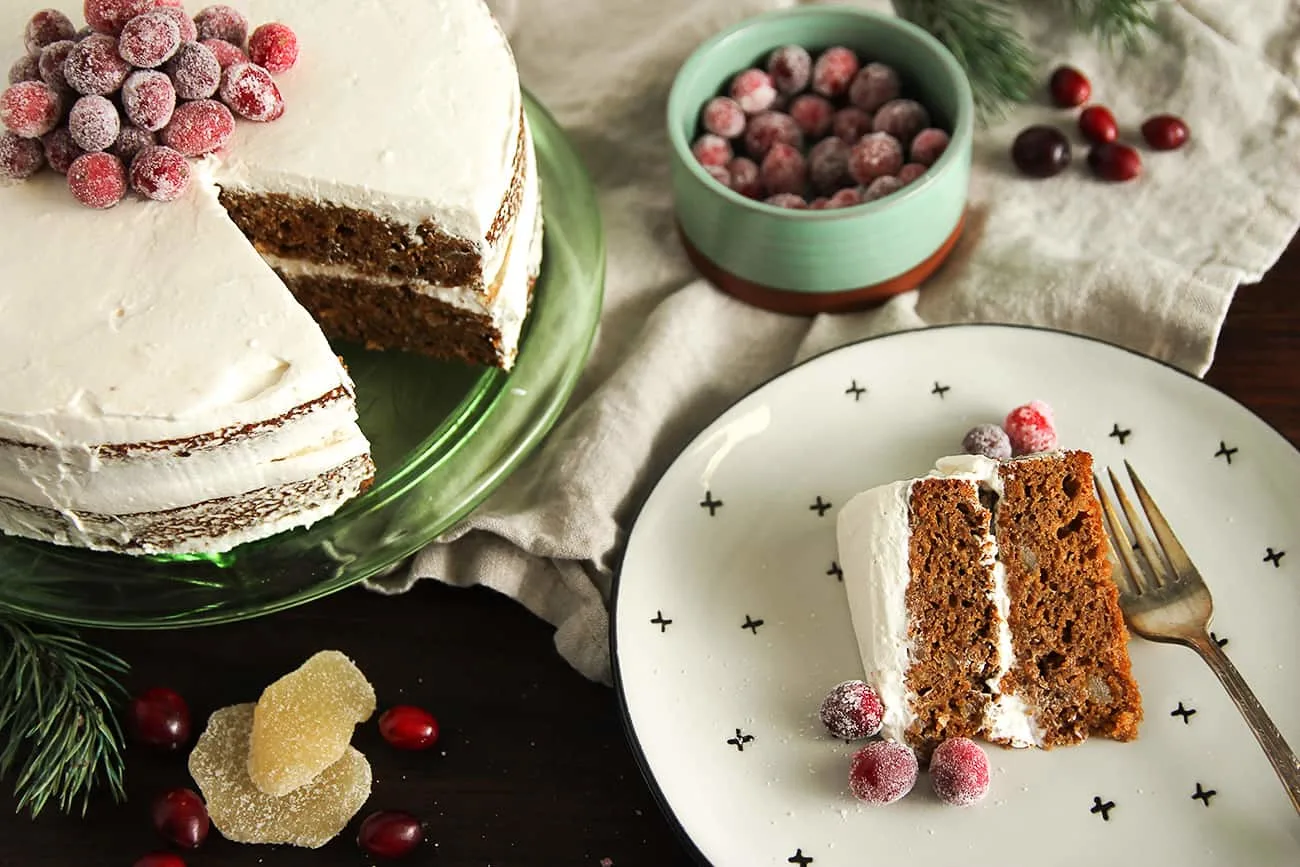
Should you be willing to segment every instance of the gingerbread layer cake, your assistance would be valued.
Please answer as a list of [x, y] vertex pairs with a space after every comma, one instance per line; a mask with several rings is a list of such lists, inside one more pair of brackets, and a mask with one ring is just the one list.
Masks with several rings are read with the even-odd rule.
[[1126, 630], [1112, 579], [1108, 545], [1092, 483], [1091, 455], [1071, 450], [998, 463], [980, 456], [945, 457], [928, 477], [884, 485], [857, 495], [840, 512], [837, 528], [839, 551], [852, 619], [868, 681], [879, 690], [885, 707], [884, 736], [909, 743], [924, 755], [948, 737], [978, 737], [1007, 746], [1048, 748], [1080, 742], [1092, 734], [1123, 741], [1135, 739], [1141, 715], [1140, 695], [1130, 670]]
[[[107, 210], [89, 210], [73, 200], [64, 177], [49, 170], [0, 189], [0, 532], [68, 545], [135, 554], [216, 552], [325, 518], [366, 487], [374, 475], [368, 442], [358, 426], [354, 386], [326, 336], [506, 367], [513, 361], [540, 260], [541, 212], [535, 160], [511, 51], [482, 0], [256, 0], [238, 5], [253, 23], [281, 20], [296, 30], [302, 50], [296, 66], [276, 78], [288, 109], [275, 123], [238, 122], [226, 148], [194, 163], [190, 189], [168, 204], [130, 196]], [[11, 58], [22, 55], [24, 26], [37, 7], [11, 2], [0, 9], [0, 34]]]

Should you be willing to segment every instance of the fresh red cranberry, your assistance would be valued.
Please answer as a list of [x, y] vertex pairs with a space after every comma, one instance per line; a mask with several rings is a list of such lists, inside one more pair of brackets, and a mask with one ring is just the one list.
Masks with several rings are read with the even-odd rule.
[[184, 43], [162, 69], [171, 77], [178, 97], [183, 100], [207, 99], [216, 93], [220, 84], [222, 70], [220, 64], [210, 49], [197, 42]]
[[184, 861], [178, 854], [167, 852], [155, 852], [143, 856], [135, 861], [132, 867], [187, 867]]
[[166, 74], [155, 70], [139, 70], [131, 74], [124, 83], [121, 93], [121, 100], [125, 114], [132, 124], [154, 133], [166, 126], [172, 118], [177, 102], [177, 96], [171, 80]]
[[382, 736], [391, 746], [406, 750], [423, 750], [432, 746], [437, 742], [439, 734], [438, 722], [434, 716], [421, 708], [409, 705], [398, 705], [390, 708], [381, 715], [378, 721], [379, 729]]
[[837, 111], [832, 120], [831, 134], [839, 138], [851, 146], [855, 144], [864, 136], [872, 131], [873, 119], [871, 114], [855, 106], [848, 106]]
[[990, 772], [987, 756], [978, 744], [967, 738], [952, 738], [941, 743], [932, 754], [929, 769], [932, 784], [936, 794], [943, 802], [956, 806], [968, 806], [982, 799], [988, 793], [990, 782]]
[[750, 119], [743, 138], [747, 155], [760, 162], [775, 143], [780, 142], [798, 149], [803, 146], [803, 136], [796, 122], [787, 114], [775, 111], [764, 111]]
[[861, 198], [864, 203], [874, 201], [889, 195], [903, 188], [904, 184], [896, 175], [885, 175], [875, 179], [861, 191]]
[[789, 107], [789, 113], [807, 139], [815, 141], [825, 136], [830, 129], [835, 109], [829, 100], [814, 94], [803, 94], [794, 98]]
[[279, 74], [287, 71], [293, 67], [297, 61], [299, 49], [297, 36], [289, 26], [278, 22], [271, 22], [258, 26], [250, 36], [248, 42], [248, 53], [251, 61], [273, 74]]
[[199, 40], [212, 38], [221, 39], [236, 45], [244, 45], [248, 37], [248, 22], [242, 13], [228, 5], [212, 5], [201, 10], [194, 18]]
[[775, 87], [779, 93], [791, 96], [799, 93], [808, 87], [812, 72], [812, 60], [807, 50], [799, 45], [786, 45], [775, 50], [769, 55], [766, 67]]
[[155, 201], [168, 202], [179, 198], [188, 188], [191, 176], [190, 164], [184, 156], [172, 149], [161, 146], [152, 146], [144, 149], [138, 153], [132, 162], [129, 174], [131, 188], [145, 197]]
[[746, 157], [736, 157], [728, 163], [727, 170], [730, 176], [730, 186], [736, 192], [751, 199], [757, 199], [763, 197], [763, 189], [759, 174], [759, 167], [754, 161]]
[[42, 137], [41, 142], [44, 148], [46, 161], [52, 170], [60, 174], [66, 175], [74, 161], [85, 153], [73, 141], [67, 126], [63, 125]]
[[851, 791], [859, 800], [876, 805], [885, 805], [898, 800], [908, 793], [914, 785], [918, 774], [918, 762], [912, 750], [900, 743], [888, 741], [877, 741], [867, 745], [855, 753], [851, 760], [849, 782]]
[[43, 166], [45, 159], [42, 144], [38, 139], [20, 137], [11, 132], [5, 132], [0, 137], [0, 177], [12, 180], [23, 180], [33, 175]]
[[865, 64], [857, 73], [848, 89], [848, 99], [851, 104], [870, 113], [874, 113], [887, 103], [899, 97], [901, 90], [900, 78], [893, 68], [878, 62]]
[[907, 99], [895, 99], [888, 102], [877, 111], [873, 119], [873, 131], [887, 133], [904, 145], [908, 145], [917, 134], [930, 125], [930, 117], [928, 112], [918, 101]]
[[1173, 115], [1165, 114], [1151, 117], [1142, 124], [1141, 131], [1144, 138], [1149, 146], [1157, 150], [1171, 150], [1178, 149], [1186, 143], [1189, 137], [1189, 130], [1187, 124], [1180, 118]]
[[746, 115], [738, 103], [729, 97], [721, 96], [712, 99], [702, 108], [701, 117], [702, 125], [706, 132], [731, 140], [737, 138], [744, 132], [746, 124]]
[[240, 63], [228, 67], [223, 73], [219, 92], [221, 100], [236, 114], [249, 120], [263, 122], [275, 120], [284, 113], [284, 103], [277, 86], [267, 70], [253, 63]]
[[38, 78], [56, 90], [65, 99], [73, 98], [73, 90], [66, 79], [65, 68], [66, 62], [76, 43], [70, 40], [63, 40], [51, 44], [43, 48], [37, 60], [38, 72]]
[[120, 159], [110, 153], [96, 152], [83, 154], [75, 159], [70, 166], [67, 173], [68, 186], [74, 197], [85, 206], [96, 209], [105, 209], [113, 207], [124, 197], [127, 187], [125, 168]]
[[202, 845], [209, 832], [210, 820], [204, 803], [198, 794], [188, 788], [177, 788], [164, 793], [153, 802], [151, 810], [152, 821], [155, 828], [166, 840], [181, 848], [194, 849]]
[[808, 171], [810, 184], [815, 191], [829, 196], [852, 181], [849, 172], [850, 146], [838, 137], [831, 136], [818, 141], [808, 152]]
[[121, 127], [121, 120], [116, 107], [110, 100], [103, 96], [83, 96], [74, 103], [68, 115], [68, 127], [74, 142], [85, 152], [105, 151], [116, 141]]
[[893, 136], [883, 132], [873, 132], [860, 139], [850, 152], [849, 171], [853, 179], [861, 184], [867, 184], [879, 177], [896, 174], [904, 162], [903, 151], [898, 141]]
[[358, 846], [368, 853], [377, 857], [390, 858], [402, 857], [415, 849], [424, 839], [423, 827], [419, 820], [411, 814], [400, 811], [379, 811], [371, 814], [360, 824], [357, 840]]
[[76, 42], [68, 54], [63, 67], [63, 73], [68, 85], [82, 95], [108, 95], [117, 90], [131, 71], [131, 64], [120, 56], [116, 38], [101, 33], [95, 33], [80, 42]]
[[0, 94], [0, 121], [6, 129], [23, 138], [36, 138], [48, 133], [58, 125], [62, 110], [62, 101], [53, 88], [43, 82], [25, 81], [9, 87]]
[[799, 195], [790, 193], [780, 193], [766, 197], [763, 201], [767, 204], [782, 208], [800, 210], [807, 209], [807, 204], [803, 197]]
[[1118, 138], [1118, 124], [1109, 109], [1099, 105], [1093, 105], [1083, 110], [1079, 116], [1079, 129], [1084, 138], [1092, 144], [1097, 145], [1113, 142]]
[[26, 81], [38, 81], [42, 80], [39, 61], [39, 56], [31, 55], [23, 55], [13, 63], [8, 72], [7, 83], [11, 85]]
[[927, 170], [927, 166], [919, 163], [905, 163], [896, 176], [903, 185], [907, 185], [912, 183], [923, 175]]
[[161, 687], [153, 687], [133, 698], [127, 708], [127, 728], [133, 739], [142, 744], [164, 750], [178, 750], [189, 742], [191, 731], [191, 719], [188, 706], [184, 699], [173, 690]]
[[156, 0], [84, 0], [83, 11], [87, 24], [95, 31], [113, 36], [117, 36], [131, 19], [148, 12], [157, 5]]
[[859, 61], [856, 55], [851, 49], [841, 46], [834, 46], [823, 51], [814, 64], [812, 74], [812, 89], [817, 93], [831, 99], [844, 96], [860, 67]]
[[152, 68], [157, 67], [174, 55], [182, 43], [180, 27], [172, 16], [163, 12], [153, 12], [131, 19], [122, 30], [118, 43], [119, 55], [137, 68]]
[[946, 131], [936, 128], [926, 128], [917, 133], [910, 144], [909, 151], [911, 162], [927, 166], [933, 165], [946, 150], [950, 142], [950, 137]]
[[1065, 135], [1058, 128], [1041, 125], [1035, 125], [1027, 128], [1018, 134], [1012, 145], [1011, 154], [1013, 162], [1021, 172], [1032, 177], [1045, 178], [1057, 175], [1067, 167], [1071, 160], [1071, 148]]
[[66, 15], [56, 9], [44, 9], [36, 13], [27, 23], [24, 34], [24, 44], [29, 55], [38, 55], [44, 47], [56, 41], [71, 40], [75, 34], [75, 27]]
[[738, 73], [732, 80], [729, 90], [729, 96], [749, 115], [754, 115], [767, 110], [772, 106], [777, 94], [771, 78], [764, 70], [751, 68]]
[[760, 164], [760, 177], [764, 187], [770, 194], [788, 193], [797, 194], [802, 193], [807, 184], [807, 173], [806, 160], [796, 147], [780, 142], [773, 144]]
[[181, 104], [177, 107], [171, 120], [161, 133], [161, 142], [187, 156], [197, 156], [217, 150], [225, 144], [233, 133], [235, 122], [233, 114], [225, 105], [214, 100], [206, 99]]
[[1049, 82], [1049, 90], [1053, 103], [1060, 107], [1071, 108], [1084, 104], [1089, 98], [1091, 94], [1091, 84], [1085, 75], [1075, 68], [1068, 66], [1061, 66], [1052, 73]]
[[847, 740], [855, 740], [873, 736], [879, 732], [882, 725], [884, 709], [878, 693], [871, 686], [860, 680], [850, 680], [836, 685], [825, 697], [820, 708], [820, 719], [827, 729], [833, 736]]
[[1116, 143], [1100, 144], [1088, 153], [1088, 165], [1095, 175], [1105, 180], [1115, 182], [1123, 182], [1131, 180], [1140, 175], [1142, 166], [1140, 156], [1136, 150], [1127, 145]]

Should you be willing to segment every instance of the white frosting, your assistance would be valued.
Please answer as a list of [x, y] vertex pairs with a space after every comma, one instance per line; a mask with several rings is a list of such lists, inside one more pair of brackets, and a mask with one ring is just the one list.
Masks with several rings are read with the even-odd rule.
[[473, 242], [481, 248], [511, 181], [521, 103], [517, 72], [505, 38], [482, 0], [248, 0], [251, 22], [283, 21], [299, 36], [300, 54], [296, 66], [276, 79], [287, 103], [284, 118], [271, 124], [239, 123], [215, 180], [221, 185], [254, 191], [269, 190], [362, 209], [413, 227], [429, 218], [450, 234]]

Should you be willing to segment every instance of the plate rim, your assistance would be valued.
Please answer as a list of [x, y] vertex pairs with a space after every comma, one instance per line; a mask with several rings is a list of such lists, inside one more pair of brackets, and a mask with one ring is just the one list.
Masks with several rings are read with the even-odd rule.
[[1270, 431], [1300, 457], [1300, 448], [1274, 424], [1237, 398], [1197, 376], [1165, 360], [1148, 355], [1110, 340], [1051, 327], [1015, 322], [956, 322], [938, 324], [867, 336], [820, 351], [755, 384], [718, 412], [687, 441], [667, 463], [638, 505], [612, 577], [610, 593], [608, 643], [612, 677], [620, 720], [637, 767], [655, 802], [687, 856], [702, 867], [713, 867], [686, 830], [651, 771], [648, 758], [638, 736], [629, 710], [624, 679], [619, 660], [618, 645], [619, 604], [625, 558], [647, 506], [659, 490], [668, 474], [718, 420], [765, 387], [826, 356], [889, 339], [905, 339], [924, 333], [940, 331], [1014, 329], [1020, 331], [1039, 332], [1105, 346], [1168, 369], [1231, 401]]

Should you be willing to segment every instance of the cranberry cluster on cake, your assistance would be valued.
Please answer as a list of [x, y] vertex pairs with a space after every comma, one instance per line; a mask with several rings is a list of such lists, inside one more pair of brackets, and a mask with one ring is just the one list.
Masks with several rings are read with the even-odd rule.
[[45, 166], [67, 176], [69, 189], [77, 200], [90, 208], [111, 208], [130, 191], [157, 201], [173, 201], [189, 187], [191, 171], [188, 159], [221, 149], [233, 134], [236, 118], [268, 123], [281, 117], [286, 105], [271, 75], [289, 70], [297, 60], [298, 44], [293, 30], [279, 22], [266, 23], [249, 33], [249, 23], [240, 11], [225, 5], [209, 6], [190, 19], [179, 0], [84, 0], [85, 27], [79, 29], [58, 9], [40, 10], [28, 21], [23, 38], [27, 52], [9, 69], [9, 86], [0, 96], [0, 121], [7, 130], [0, 138], [0, 177], [23, 181]]
[[895, 68], [880, 62], [866, 61], [850, 48], [832, 45], [815, 57], [803, 46], [788, 45], [771, 52], [763, 68], [745, 69], [732, 78], [724, 93], [707, 102], [701, 112], [700, 131], [691, 148], [695, 157], [714, 179], [742, 195], [782, 207], [797, 209], [824, 209], [848, 207], [880, 199], [918, 179], [943, 154], [949, 142], [949, 133], [933, 124], [931, 113], [923, 104], [904, 95], [904, 83]]

